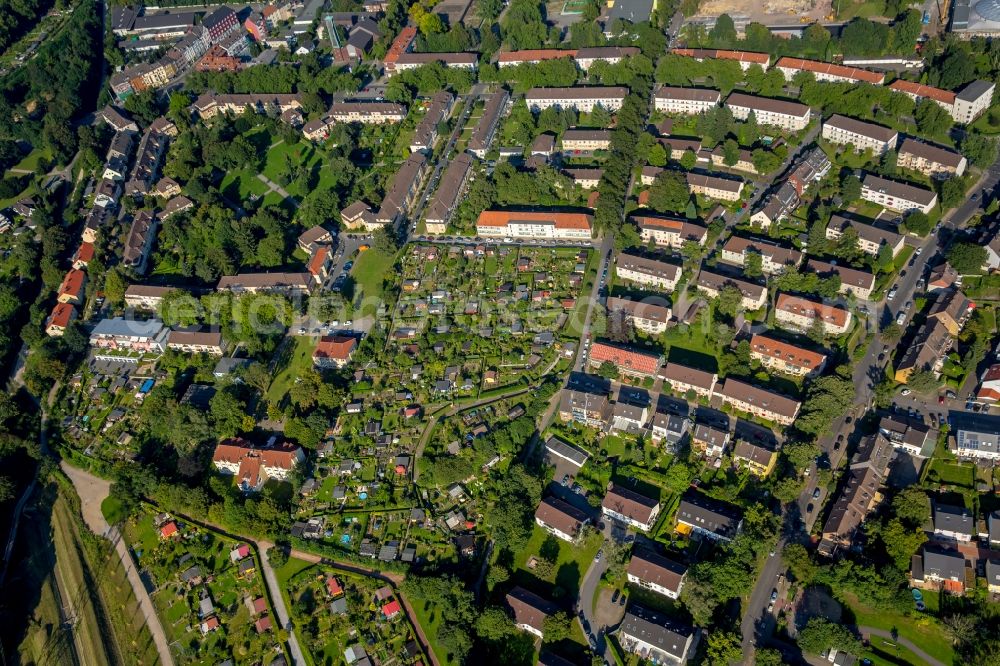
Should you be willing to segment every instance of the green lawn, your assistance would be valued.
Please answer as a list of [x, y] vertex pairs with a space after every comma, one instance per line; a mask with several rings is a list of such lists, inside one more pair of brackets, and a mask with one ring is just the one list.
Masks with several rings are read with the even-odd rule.
[[[972, 127], [977, 130], [985, 134], [996, 134], [1000, 133], [1000, 107], [995, 106], [989, 109], [978, 119], [973, 123]], [[997, 121], [996, 125], [993, 121]]]
[[931, 460], [931, 467], [928, 473], [928, 479], [933, 479], [932, 474], [937, 473], [936, 481], [944, 484], [948, 484], [970, 489], [975, 487], [975, 473], [976, 469], [974, 465], [947, 461], [936, 459]]
[[254, 173], [247, 171], [231, 171], [225, 176], [220, 184], [220, 191], [235, 202], [241, 204], [255, 195], [260, 198], [269, 192], [268, 186], [259, 180]]
[[275, 569], [275, 575], [280, 589], [286, 605], [290, 606], [288, 596], [289, 582], [295, 575], [304, 570], [313, 566], [310, 562], [292, 557], [290, 557], [286, 563], [281, 567]]
[[568, 591], [569, 595], [575, 597], [581, 581], [601, 545], [601, 539], [592, 533], [589, 538], [583, 538], [575, 545], [553, 537], [558, 545], [558, 554], [549, 576], [541, 576], [538, 571], [529, 569], [526, 565], [532, 556], [537, 557], [543, 545], [550, 536], [546, 531], [536, 525], [518, 563], [520, 570], [529, 578], [538, 578]]
[[[873, 627], [888, 631], [897, 630], [899, 636], [910, 640], [928, 654], [946, 664], [954, 663], [954, 651], [943, 629], [937, 619], [929, 615], [919, 615], [915, 617], [908, 617], [898, 613], [874, 610], [862, 605], [858, 602], [849, 604], [857, 625]], [[880, 646], [876, 640], [876, 647]]]
[[446, 665], [456, 664], [438, 644], [437, 637], [443, 619], [435, 604], [419, 597], [410, 596], [409, 601], [414, 610], [417, 622], [427, 638], [431, 652], [436, 656], [439, 663]]
[[360, 254], [354, 264], [351, 274], [357, 285], [356, 298], [367, 299], [371, 302], [379, 300], [382, 294], [384, 277], [393, 265], [395, 257], [386, 255], [373, 248]]
[[312, 338], [308, 336], [295, 336], [291, 351], [283, 368], [274, 378], [267, 392], [267, 400], [274, 404], [280, 403], [296, 379], [312, 366], [312, 352], [315, 346]]

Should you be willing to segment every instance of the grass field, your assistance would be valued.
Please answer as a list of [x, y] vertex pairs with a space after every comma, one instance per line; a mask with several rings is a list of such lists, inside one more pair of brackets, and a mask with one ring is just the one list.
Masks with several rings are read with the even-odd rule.
[[538, 571], [529, 569], [527, 563], [533, 557], [538, 557], [541, 549], [551, 535], [537, 525], [533, 527], [531, 538], [523, 550], [523, 555], [518, 562], [519, 570], [528, 578], [536, 578], [568, 591], [569, 595], [575, 597], [581, 580], [601, 545], [600, 538], [582, 538], [578, 544], [571, 544], [551, 536], [558, 546], [558, 554], [549, 576], [540, 576]]
[[[852, 598], [849, 604], [857, 625], [878, 628], [887, 631], [897, 630], [900, 637], [910, 640], [928, 654], [946, 664], [953, 664], [955, 656], [948, 638], [937, 619], [928, 615], [921, 615], [917, 617], [908, 617], [901, 614], [870, 609]], [[873, 645], [883, 651], [885, 651], [876, 640]]]
[[266, 394], [267, 400], [273, 404], [279, 404], [282, 400], [296, 379], [302, 375], [306, 370], [312, 367], [312, 354], [315, 344], [312, 338], [308, 336], [295, 336], [290, 350], [287, 354], [283, 369], [275, 376]]
[[383, 279], [394, 263], [395, 257], [386, 255], [373, 248], [360, 254], [354, 264], [351, 273], [358, 287], [355, 291], [355, 300], [365, 299], [371, 302], [381, 299], [383, 288]]
[[429, 643], [430, 648], [440, 664], [449, 665], [458, 663], [448, 657], [446, 653], [437, 642], [437, 636], [443, 618], [434, 604], [420, 598], [410, 597], [410, 602], [414, 610], [417, 622], [422, 629]]
[[928, 479], [933, 481], [965, 488], [971, 489], [975, 487], [975, 475], [976, 469], [974, 465], [947, 461], [937, 459], [933, 459], [928, 474]]

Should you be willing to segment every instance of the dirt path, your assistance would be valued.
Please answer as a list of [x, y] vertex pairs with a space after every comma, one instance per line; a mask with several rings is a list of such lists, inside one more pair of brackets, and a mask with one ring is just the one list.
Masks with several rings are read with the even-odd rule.
[[84, 521], [93, 532], [111, 539], [131, 585], [155, 644], [162, 664], [168, 666], [174, 663], [167, 638], [152, 601], [135, 567], [126, 545], [117, 529], [112, 527], [106, 522], [100, 509], [101, 503], [109, 495], [110, 483], [91, 474], [62, 462], [61, 467], [73, 483], [80, 498]]

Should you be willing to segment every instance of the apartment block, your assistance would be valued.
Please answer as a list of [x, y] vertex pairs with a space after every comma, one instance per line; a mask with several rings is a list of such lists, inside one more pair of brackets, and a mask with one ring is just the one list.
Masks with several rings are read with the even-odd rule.
[[851, 145], [857, 153], [868, 150], [877, 155], [883, 154], [887, 151], [895, 148], [898, 140], [898, 134], [895, 130], [879, 125], [840, 115], [833, 115], [823, 123], [822, 132], [822, 138], [831, 143], [842, 145]]
[[615, 263], [616, 275], [620, 278], [639, 285], [654, 287], [669, 293], [673, 291], [681, 274], [681, 267], [676, 265], [628, 253], [622, 252], [617, 255]]
[[810, 259], [806, 264], [806, 270], [814, 272], [823, 277], [838, 276], [841, 281], [839, 294], [853, 294], [858, 300], [868, 300], [875, 285], [875, 276], [869, 272], [818, 260]]
[[727, 285], [739, 289], [742, 295], [741, 307], [746, 311], [754, 312], [764, 307], [767, 301], [767, 290], [765, 286], [752, 283], [729, 276], [702, 269], [699, 273], [695, 282], [696, 289], [712, 298], [717, 298], [721, 292]]
[[805, 331], [809, 330], [817, 319], [821, 322], [825, 335], [836, 336], [846, 333], [850, 328], [852, 320], [852, 315], [849, 311], [839, 307], [828, 305], [792, 295], [782, 293], [777, 296], [775, 308], [775, 318], [777, 323], [794, 330]]
[[722, 248], [721, 257], [723, 261], [745, 267], [746, 258], [750, 252], [760, 254], [762, 260], [761, 265], [762, 271], [766, 274], [776, 274], [788, 268], [795, 268], [802, 262], [803, 254], [796, 250], [782, 247], [766, 241], [754, 240], [736, 236], [731, 236]]
[[912, 170], [934, 178], [943, 179], [955, 176], [962, 176], [967, 168], [967, 159], [957, 152], [938, 146], [907, 137], [901, 142], [897, 154], [897, 167]]
[[561, 138], [561, 148], [564, 153], [588, 153], [598, 150], [605, 150], [610, 149], [611, 131], [606, 129], [589, 129], [571, 128], [564, 131]]
[[816, 81], [836, 83], [840, 82], [855, 83], [865, 83], [875, 85], [881, 85], [884, 81], [886, 75], [867, 70], [825, 62], [808, 60], [790, 57], [782, 57], [775, 63], [775, 67], [782, 72], [785, 77], [786, 81], [790, 81], [800, 72], [807, 72], [812, 74]]
[[707, 238], [707, 227], [678, 218], [670, 218], [647, 216], [633, 216], [632, 219], [637, 223], [643, 243], [648, 243], [652, 241], [657, 245], [677, 249], [683, 248], [684, 244], [690, 242], [703, 246]]
[[742, 93], [731, 93], [725, 104], [732, 112], [735, 118], [742, 121], [746, 121], [752, 112], [755, 116], [758, 124], [777, 127], [789, 131], [802, 131], [808, 124], [811, 117], [811, 111], [809, 107], [800, 103], [750, 95]]
[[722, 396], [723, 402], [730, 405], [735, 409], [781, 425], [791, 425], [798, 414], [801, 405], [798, 401], [788, 397], [756, 386], [729, 376], [717, 393]]
[[476, 234], [483, 237], [537, 238], [579, 240], [592, 238], [592, 219], [590, 215], [579, 213], [551, 212], [525, 212], [488, 210], [482, 212], [477, 221]]
[[652, 297], [639, 301], [608, 296], [606, 306], [609, 316], [619, 312], [638, 330], [653, 335], [658, 335], [665, 332], [672, 315], [671, 309], [665, 305], [666, 300], [658, 297]]
[[430, 201], [425, 221], [427, 233], [434, 234], [444, 234], [447, 229], [447, 225], [459, 201], [472, 170], [473, 158], [464, 153], [455, 157], [449, 164], [442, 177], [440, 186]]
[[931, 190], [900, 182], [886, 179], [869, 173], [864, 176], [862, 187], [862, 199], [867, 200], [895, 211], [904, 212], [916, 210], [926, 214], [930, 212], [937, 203], [937, 194]]
[[721, 98], [719, 91], [709, 89], [663, 86], [654, 94], [654, 108], [658, 111], [670, 114], [695, 115], [706, 111], [719, 105]]
[[585, 112], [592, 112], [595, 107], [600, 106], [609, 111], [616, 111], [620, 109], [629, 90], [624, 87], [587, 87], [554, 88], [533, 88], [526, 93], [525, 100], [530, 110], [535, 112], [550, 108], [570, 108]]
[[835, 240], [840, 238], [846, 229], [850, 228], [857, 233], [859, 249], [872, 256], [877, 256], [882, 246], [888, 246], [894, 258], [904, 248], [904, 237], [896, 232], [860, 222], [841, 215], [833, 214], [826, 229], [826, 239]]
[[766, 368], [784, 374], [799, 377], [811, 377], [820, 374], [825, 366], [827, 356], [760, 334], [753, 334], [750, 343], [750, 352], [751, 358], [758, 361]]
[[712, 175], [689, 172], [685, 174], [689, 190], [693, 194], [704, 196], [708, 198], [726, 201], [739, 201], [743, 190], [744, 182], [738, 179], [721, 177]]

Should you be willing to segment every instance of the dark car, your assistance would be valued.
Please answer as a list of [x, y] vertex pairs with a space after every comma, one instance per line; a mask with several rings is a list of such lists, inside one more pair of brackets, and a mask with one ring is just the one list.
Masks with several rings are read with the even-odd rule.
[[820, 488], [818, 487], [816, 488], [815, 488], [812, 494], [813, 499], [819, 499], [821, 492]]
[[807, 505], [806, 510], [807, 513], [812, 513], [814, 507], [812, 503], [811, 503]]

